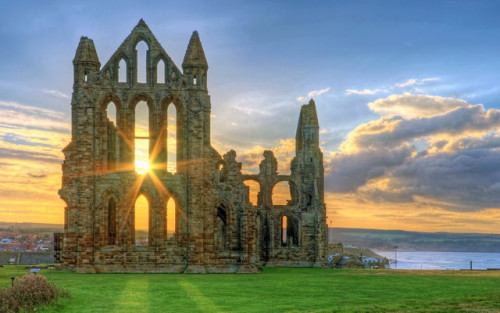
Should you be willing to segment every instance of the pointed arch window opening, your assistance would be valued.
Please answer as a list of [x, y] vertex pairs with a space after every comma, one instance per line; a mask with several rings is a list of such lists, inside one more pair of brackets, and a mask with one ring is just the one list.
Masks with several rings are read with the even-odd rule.
[[296, 218], [287, 216], [286, 214], [281, 217], [281, 232], [282, 246], [286, 246], [290, 247], [295, 246], [299, 246], [299, 226], [298, 222]]
[[166, 78], [165, 80], [166, 75], [165, 66], [165, 62], [161, 59], [160, 59], [157, 64], [157, 68], [156, 66], [157, 72], [157, 76], [156, 80], [157, 84], [165, 84], [166, 82]]
[[114, 198], [110, 198], [108, 202], [108, 215], [107, 213], [108, 221], [107, 220], [108, 227], [108, 244], [113, 246], [116, 242], [116, 202]]
[[227, 217], [226, 208], [222, 205], [220, 205], [217, 209], [217, 213], [215, 227], [215, 244], [219, 249], [219, 250], [223, 251], [227, 249], [227, 243], [226, 245], [227, 237]]
[[218, 179], [216, 179], [220, 182], [224, 182], [226, 179], [227, 178], [225, 174], [226, 174], [224, 168], [224, 163], [218, 163], [216, 167], [217, 171]]
[[107, 166], [108, 170], [116, 169], [119, 161], [119, 136], [117, 128], [117, 108], [115, 102], [109, 102], [106, 108], [106, 113], [107, 121], [106, 125], [107, 131]]
[[272, 205], [288, 205], [293, 204], [293, 195], [291, 183], [287, 181], [279, 181], [272, 189]]
[[167, 171], [171, 173], [177, 173], [177, 159], [178, 161], [177, 148], [178, 144], [177, 139], [177, 135], [178, 131], [177, 126], [177, 111], [175, 106], [173, 103], [169, 103], [167, 110], [167, 119], [166, 123], [167, 125], [166, 130], [167, 134], [166, 138], [167, 156]]
[[127, 83], [127, 64], [125, 60], [125, 59], [122, 58], [119, 62], [118, 67], [118, 82], [123, 83]]
[[150, 222], [149, 215], [150, 207], [149, 202], [144, 195], [140, 195], [136, 200], [134, 206], [134, 221], [135, 243], [136, 246], [148, 246], [149, 242], [149, 238]]
[[258, 200], [261, 188], [260, 183], [254, 180], [247, 180], [243, 181], [244, 185], [248, 187], [248, 200], [252, 206], [257, 206], [258, 204]]
[[135, 163], [135, 169], [138, 174], [143, 174], [147, 173], [150, 169], [149, 150], [150, 132], [149, 127], [149, 108], [146, 102], [141, 101], [136, 105], [135, 112], [135, 129], [134, 127], [135, 135], [134, 141], [135, 149], [134, 153]]
[[167, 240], [174, 238], [177, 231], [177, 223], [176, 212], [177, 210], [176, 205], [177, 207], [175, 200], [172, 198], [170, 198], [167, 203], [166, 210], [166, 236]]
[[137, 43], [136, 48], [137, 63], [136, 65], [137, 73], [136, 79], [137, 77], [137, 83], [147, 83], [147, 76], [148, 72], [147, 67], [147, 57], [149, 49], [148, 45], [142, 39], [141, 41]]
[[282, 216], [281, 221], [281, 233], [282, 245], [286, 246], [287, 244], [287, 234], [288, 220], [287, 216]]

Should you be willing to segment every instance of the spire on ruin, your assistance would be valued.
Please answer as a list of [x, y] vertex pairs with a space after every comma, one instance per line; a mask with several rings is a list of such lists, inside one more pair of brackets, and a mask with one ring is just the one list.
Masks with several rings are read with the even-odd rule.
[[89, 37], [82, 36], [75, 54], [75, 59], [74, 57], [73, 64], [75, 65], [79, 63], [84, 63], [95, 66], [98, 69], [100, 66], [100, 64], [95, 47], [92, 39], [88, 38]]
[[298, 128], [301, 129], [306, 126], [315, 126], [319, 127], [319, 125], [316, 108], [315, 103], [313, 99], [311, 99], [308, 104], [306, 104], [302, 105], [299, 118]]
[[185, 55], [182, 65], [183, 69], [187, 67], [201, 67], [207, 69], [208, 65], [202, 45], [197, 31], [194, 31], [189, 42]]
[[296, 151], [301, 151], [305, 146], [314, 147], [318, 147], [319, 133], [319, 125], [315, 103], [313, 99], [311, 99], [308, 104], [302, 105], [298, 122], [296, 136]]
[[308, 107], [308, 124], [312, 126], [318, 126], [319, 128], [319, 125], [316, 108], [315, 103], [313, 99], [312, 98], [309, 102]]
[[141, 18], [138, 23], [134, 28], [131, 33], [134, 33], [136, 31], [141, 31], [141, 29], [147, 29], [148, 32], [152, 32], [151, 31], [149, 27], [143, 19]]

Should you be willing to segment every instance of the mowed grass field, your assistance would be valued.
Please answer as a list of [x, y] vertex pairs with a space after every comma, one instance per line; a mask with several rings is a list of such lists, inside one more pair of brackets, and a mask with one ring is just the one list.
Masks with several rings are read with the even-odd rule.
[[[41, 274], [60, 287], [69, 291], [72, 296], [58, 300], [58, 304], [44, 308], [39, 312], [500, 312], [500, 271], [429, 271], [326, 269], [296, 268], [264, 268], [260, 274], [79, 274], [71, 272], [42, 270]], [[8, 287], [11, 276], [20, 276], [29, 271], [22, 266], [5, 266], [0, 268], [0, 287]]]

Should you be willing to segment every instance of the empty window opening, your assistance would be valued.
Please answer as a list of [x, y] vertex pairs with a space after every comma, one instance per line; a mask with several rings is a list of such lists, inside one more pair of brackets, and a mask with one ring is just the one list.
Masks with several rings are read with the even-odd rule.
[[118, 66], [118, 82], [127, 82], [127, 64], [125, 60], [123, 59], [121, 59]]
[[311, 206], [312, 204], [312, 196], [311, 194], [307, 194], [306, 196], [307, 202], [307, 206]]
[[287, 181], [283, 181], [278, 183], [273, 187], [272, 192], [272, 204], [275, 205], [286, 205], [290, 204], [291, 200], [292, 200], [290, 187], [288, 182]]
[[224, 164], [222, 163], [218, 163], [216, 168], [217, 168], [218, 181], [220, 182], [224, 182], [226, 180], [227, 176], [224, 169]]
[[118, 152], [119, 154], [119, 149], [118, 145], [119, 137], [117, 129], [117, 114], [116, 107], [115, 103], [111, 102], [107, 105], [106, 111], [107, 121], [106, 125], [107, 129], [107, 161], [108, 169], [115, 169], [119, 159]]
[[148, 48], [147, 44], [143, 41], [141, 41], [136, 45], [137, 57], [137, 82], [140, 83], [146, 83], [147, 81], [147, 54]]
[[298, 246], [298, 224], [296, 219], [292, 217], [286, 216], [282, 216], [281, 226], [281, 230], [282, 246]]
[[197, 80], [196, 75], [193, 80], [193, 85], [196, 85], [197, 84]]
[[135, 241], [136, 246], [148, 246], [149, 228], [149, 203], [147, 199], [142, 195], [137, 198], [135, 204], [134, 209]]
[[166, 83], [165, 82], [165, 65], [164, 61], [160, 59], [160, 60], [157, 64], [157, 83], [162, 84]]
[[88, 80], [88, 73], [85, 73], [84, 80], [86, 83]]
[[287, 243], [287, 224], [288, 220], [287, 216], [282, 216], [281, 225], [281, 232], [282, 244], [286, 245]]
[[258, 198], [260, 191], [260, 185], [257, 181], [251, 180], [247, 180], [243, 182], [247, 187], [249, 187], [248, 199], [251, 204], [255, 206], [256, 205], [258, 204]]
[[116, 127], [117, 123], [117, 113], [116, 104], [113, 102], [111, 102], [107, 105], [106, 110], [106, 114], [109, 121]]
[[111, 198], [108, 203], [108, 244], [112, 245], [116, 243], [116, 203], [114, 199], [115, 198]]
[[174, 104], [169, 104], [167, 111], [167, 171], [171, 173], [177, 173], [177, 112], [176, 108]]
[[140, 174], [144, 174], [149, 171], [150, 167], [149, 156], [149, 109], [146, 102], [141, 101], [136, 105], [135, 112], [135, 168], [136, 172]]
[[217, 208], [216, 226], [215, 235], [215, 245], [221, 250], [226, 250], [226, 239], [227, 241], [226, 234], [226, 220], [227, 216], [226, 215], [226, 211], [225, 207], [222, 205]]
[[176, 204], [173, 198], [170, 198], [167, 203], [166, 214], [166, 231], [167, 239], [173, 238], [176, 232]]

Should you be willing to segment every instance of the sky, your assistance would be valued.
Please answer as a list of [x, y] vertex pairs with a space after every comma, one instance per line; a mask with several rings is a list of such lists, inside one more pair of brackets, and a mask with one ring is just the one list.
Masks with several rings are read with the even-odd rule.
[[212, 144], [222, 154], [234, 148], [245, 172], [256, 171], [264, 149], [272, 149], [278, 158], [280, 174], [289, 174], [289, 163], [294, 154], [294, 138], [301, 105], [314, 98], [318, 111], [321, 147], [324, 154], [326, 203], [328, 224], [332, 226], [423, 231], [499, 233], [500, 223], [500, 3], [496, 1], [369, 1], [42, 1], [1, 1], [0, 6], [0, 170], [0, 221], [63, 223], [64, 204], [57, 193], [61, 185], [62, 150], [70, 141], [70, 106], [73, 78], [72, 60], [81, 35], [94, 40], [101, 65], [105, 63], [142, 17], [179, 69], [192, 31], [198, 30], [209, 65], [208, 84], [212, 105]]

